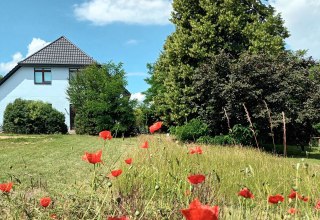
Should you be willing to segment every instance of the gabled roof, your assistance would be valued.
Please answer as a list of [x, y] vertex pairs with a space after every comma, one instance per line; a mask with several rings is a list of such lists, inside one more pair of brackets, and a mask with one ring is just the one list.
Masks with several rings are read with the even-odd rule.
[[76, 46], [63, 36], [56, 40], [40, 50], [21, 61], [17, 64], [24, 65], [39, 64], [43, 65], [47, 64], [52, 65], [89, 65], [95, 63], [95, 61]]
[[33, 54], [21, 61], [7, 74], [0, 80], [0, 86], [17, 71], [20, 67], [25, 66], [43, 66], [47, 67], [54, 66], [79, 67], [89, 65], [97, 62], [94, 60], [85, 53], [66, 38], [62, 36], [48, 45]]

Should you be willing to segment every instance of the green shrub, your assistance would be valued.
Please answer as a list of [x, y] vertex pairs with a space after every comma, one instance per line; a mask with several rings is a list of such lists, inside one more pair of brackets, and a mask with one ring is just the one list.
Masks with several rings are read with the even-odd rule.
[[313, 127], [315, 130], [318, 136], [320, 133], [320, 123], [313, 125]]
[[8, 133], [27, 134], [42, 134], [63, 133], [67, 133], [67, 127], [65, 124], [65, 116], [60, 112], [53, 108], [49, 103], [45, 103], [41, 101], [35, 101], [27, 100], [17, 99], [12, 103], [8, 104], [5, 110], [4, 115], [3, 130]]
[[171, 135], [175, 135], [176, 129], [176, 127], [175, 126], [171, 126], [169, 129], [169, 131]]
[[234, 138], [229, 135], [219, 135], [214, 137], [208, 136], [203, 136], [197, 139], [197, 143], [205, 144], [216, 145], [233, 145], [235, 142]]
[[208, 126], [199, 119], [192, 119], [192, 120], [186, 123], [185, 125], [179, 126], [176, 127], [174, 132], [176, 136], [177, 139], [183, 141], [196, 141], [199, 137], [204, 136], [208, 134]]
[[236, 144], [247, 145], [245, 146], [254, 145], [253, 134], [249, 127], [242, 126], [241, 124], [236, 124], [236, 126], [235, 124], [231, 130], [230, 135], [233, 139], [234, 139]]

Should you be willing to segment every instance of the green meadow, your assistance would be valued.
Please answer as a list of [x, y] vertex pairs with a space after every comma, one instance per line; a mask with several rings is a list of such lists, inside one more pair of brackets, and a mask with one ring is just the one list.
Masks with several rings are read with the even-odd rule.
[[[3, 134], [0, 138], [0, 183], [12, 181], [14, 184], [11, 193], [0, 193], [0, 219], [49, 219], [55, 215], [55, 219], [106, 219], [111, 216], [126, 216], [130, 219], [184, 219], [180, 210], [188, 208], [191, 201], [197, 197], [202, 204], [219, 205], [219, 219], [320, 219], [320, 210], [315, 209], [315, 205], [320, 198], [320, 160], [316, 159], [320, 153], [315, 151], [309, 154], [309, 158], [300, 159], [296, 156], [285, 158], [267, 153], [254, 148], [242, 147], [202, 146], [203, 154], [189, 154], [189, 148], [197, 146], [193, 144], [188, 145], [179, 143], [164, 135], [144, 135], [136, 137], [120, 139], [116, 138], [106, 142], [96, 136], [64, 135], [29, 135], [13, 136], [5, 137]], [[81, 159], [85, 152], [95, 152], [101, 149], [103, 150], [102, 157], [103, 164], [93, 165]], [[204, 182], [196, 185], [189, 184], [187, 177], [192, 174], [203, 174], [206, 178]], [[268, 204], [268, 196], [279, 194], [284, 195], [284, 202], [277, 204]], [[254, 195], [254, 199], [248, 199], [238, 196], [238, 192], [246, 186]], [[292, 200], [287, 197], [293, 188], [301, 195], [308, 198], [307, 202], [297, 199]], [[38, 200], [43, 197], [50, 197], [53, 202], [46, 208], [41, 207]], [[117, 177], [110, 176], [111, 170], [121, 169], [123, 173]], [[293, 215], [288, 213], [289, 208], [295, 208], [298, 212]], [[147, 140], [150, 148], [144, 149], [140, 147]], [[128, 165], [123, 161], [128, 158], [132, 158], [132, 164]]]

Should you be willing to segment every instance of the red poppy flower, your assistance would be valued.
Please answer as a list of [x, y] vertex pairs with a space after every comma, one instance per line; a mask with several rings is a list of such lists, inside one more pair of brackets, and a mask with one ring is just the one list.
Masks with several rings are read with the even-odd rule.
[[53, 219], [57, 219], [57, 215], [55, 214], [50, 214], [50, 218]]
[[130, 220], [128, 217], [124, 216], [120, 217], [108, 217], [108, 220]]
[[145, 149], [149, 148], [148, 141], [145, 141], [144, 144], [141, 145], [141, 148], [145, 148]]
[[293, 214], [297, 213], [297, 210], [294, 208], [290, 208], [288, 211], [288, 213], [293, 215]]
[[112, 136], [110, 131], [106, 130], [103, 130], [105, 131], [101, 131], [99, 134], [99, 137], [103, 138], [104, 140], [108, 140], [106, 139], [111, 140], [112, 138]]
[[279, 202], [283, 202], [284, 201], [284, 197], [282, 195], [278, 194], [274, 196], [271, 195], [270, 197], [269, 195], [268, 202], [274, 204], [278, 204]]
[[189, 206], [189, 209], [185, 209], [181, 210], [182, 213], [187, 220], [218, 220], [219, 211], [219, 207], [217, 206], [211, 207], [206, 205], [202, 205], [199, 201], [200, 200], [196, 199], [192, 201]]
[[202, 150], [200, 146], [196, 146], [195, 148], [191, 148], [189, 152], [191, 154], [202, 154]]
[[245, 198], [249, 198], [253, 199], [254, 197], [254, 196], [250, 191], [248, 188], [244, 188], [237, 194], [240, 196], [244, 197]]
[[44, 197], [40, 199], [40, 205], [45, 208], [49, 206], [51, 202], [51, 198], [49, 197]]
[[298, 198], [303, 201], [306, 202], [310, 201], [309, 200], [309, 198], [302, 195], [298, 195]]
[[298, 196], [297, 192], [292, 189], [291, 190], [291, 191], [289, 195], [288, 194], [288, 198], [294, 199]]
[[193, 184], [198, 184], [204, 181], [205, 180], [205, 176], [200, 174], [196, 175], [190, 175], [188, 178], [189, 182]]
[[102, 154], [102, 150], [100, 150], [95, 153], [91, 153], [85, 152], [85, 156], [84, 154], [82, 158], [85, 162], [86, 161], [90, 163], [94, 164], [102, 162], [101, 159]]
[[122, 174], [122, 170], [120, 168], [119, 170], [115, 170], [111, 171], [111, 175], [114, 177], [117, 177]]
[[9, 193], [11, 191], [13, 184], [12, 182], [7, 182], [9, 183], [4, 183], [0, 184], [0, 189], [2, 192]]
[[320, 201], [319, 199], [315, 206], [315, 208], [316, 210], [320, 210]]
[[129, 158], [125, 160], [125, 163], [130, 165], [132, 162], [132, 158]]
[[153, 133], [161, 128], [163, 123], [161, 122], [157, 122], [155, 123], [149, 127], [150, 133]]

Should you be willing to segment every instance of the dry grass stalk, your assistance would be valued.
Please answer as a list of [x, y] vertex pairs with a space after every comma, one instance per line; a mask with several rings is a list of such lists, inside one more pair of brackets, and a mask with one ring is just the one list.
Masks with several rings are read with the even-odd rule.
[[252, 123], [251, 120], [249, 113], [244, 103], [243, 106], [245, 110], [247, 118], [248, 121], [250, 125], [250, 129], [253, 133], [255, 140], [257, 148], [259, 148], [258, 139], [257, 141], [257, 136]]
[[227, 126], [228, 124], [229, 131], [231, 131], [230, 120], [227, 113], [225, 108], [223, 108], [227, 121]]
[[271, 113], [270, 109], [269, 109], [267, 104], [266, 101], [263, 101], [267, 110], [269, 120], [270, 126], [271, 135], [273, 144], [273, 152], [276, 153], [276, 147], [274, 137], [273, 126], [273, 122], [271, 117]]
[[283, 128], [283, 138], [284, 152], [284, 157], [288, 156], [287, 155], [287, 151], [286, 138], [286, 125], [285, 116], [284, 112], [282, 112]]

